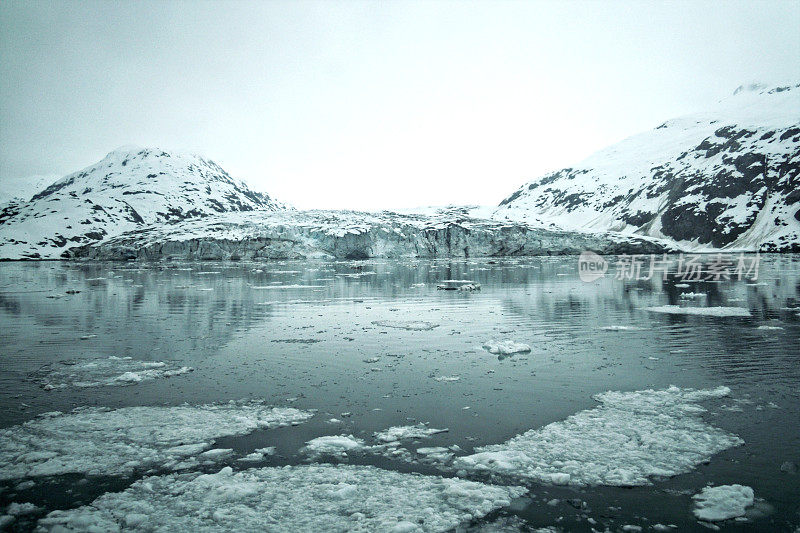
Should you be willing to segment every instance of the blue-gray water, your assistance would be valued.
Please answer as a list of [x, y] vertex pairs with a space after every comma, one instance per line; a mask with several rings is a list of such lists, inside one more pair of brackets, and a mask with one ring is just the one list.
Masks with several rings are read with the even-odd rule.
[[[496, 443], [596, 405], [591, 395], [608, 390], [729, 386], [742, 411], [718, 409], [724, 402], [709, 404], [708, 423], [739, 435], [747, 444], [717, 455], [691, 473], [637, 488], [572, 488], [532, 485], [532, 503], [512, 511], [530, 526], [558, 525], [568, 530], [590, 530], [586, 515], [612, 530], [624, 524], [676, 524], [683, 530], [704, 529], [693, 520], [691, 496], [707, 484], [748, 484], [763, 501], [747, 522], [728, 522], [723, 527], [734, 530], [790, 531], [800, 523], [800, 475], [779, 470], [783, 462], [800, 462], [800, 256], [762, 256], [758, 281], [693, 282], [690, 289], [675, 288], [675, 281], [623, 281], [608, 277], [591, 284], [579, 281], [576, 257], [509, 260], [425, 261], [134, 264], [0, 263], [0, 426], [24, 423], [39, 413], [88, 405], [109, 406], [197, 404], [243, 398], [263, 398], [274, 404], [320, 410], [308, 424], [219, 441], [225, 446], [244, 451], [277, 443], [278, 453], [265, 464], [296, 464], [304, 461], [298, 450], [308, 439], [327, 434], [369, 435], [386, 427], [419, 421], [450, 430], [424, 442], [430, 446], [457, 444], [468, 452], [475, 446]], [[45, 391], [28, 376], [50, 362], [114, 356], [147, 360], [175, 360], [196, 370], [189, 374], [122, 387], [67, 388]], [[80, 485], [70, 476], [16, 491], [10, 483], [0, 494], [1, 503], [30, 501], [52, 510], [86, 504], [104, 491], [124, 489], [132, 480], [98, 479]], [[678, 295], [688, 290], [706, 294], [690, 301], [695, 305], [746, 307], [752, 317], [671, 316], [643, 311], [644, 307], [687, 303]], [[531, 345], [532, 353], [500, 359], [480, 348], [489, 339], [511, 339]], [[483, 286], [478, 292], [437, 291], [436, 283], [445, 279], [473, 279]], [[411, 331], [374, 325], [374, 321], [422, 320], [438, 325], [431, 330]], [[429, 467], [372, 457], [358, 460], [391, 469], [436, 473]], [[586, 501], [587, 509], [577, 510], [563, 501], [576, 498]], [[440, 376], [459, 376], [458, 382], [436, 381]], [[334, 427], [325, 421], [335, 416], [344, 422]], [[303, 285], [308, 287], [267, 289], [279, 285]], [[633, 329], [607, 330], [605, 326], [627, 326]], [[553, 506], [544, 503], [554, 497], [563, 502]]]

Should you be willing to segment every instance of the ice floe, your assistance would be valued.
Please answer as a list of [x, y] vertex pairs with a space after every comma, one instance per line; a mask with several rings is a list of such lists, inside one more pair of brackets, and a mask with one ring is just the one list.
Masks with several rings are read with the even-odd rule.
[[281, 290], [318, 289], [322, 289], [326, 287], [323, 285], [312, 285], [290, 284], [285, 285], [280, 285], [258, 286], [252, 286], [252, 290]]
[[518, 353], [526, 353], [532, 351], [529, 345], [523, 343], [519, 343], [511, 340], [507, 340], [503, 341], [489, 341], [483, 344], [482, 348], [493, 354], [500, 355], [510, 355]]
[[[247, 434], [259, 428], [271, 428], [303, 422], [313, 416], [312, 412], [291, 408], [271, 407], [255, 400], [196, 406], [155, 407], [141, 406], [116, 409], [98, 408], [80, 408], [66, 414], [57, 412], [47, 413], [20, 425], [0, 429], [0, 480], [78, 473], [94, 475], [125, 475], [140, 469], [168, 468], [177, 469], [191, 467], [197, 464], [195, 456], [212, 447], [214, 440], [221, 437]], [[226, 454], [216, 452], [200, 459], [208, 462]]]
[[675, 475], [688, 472], [720, 451], [744, 443], [736, 436], [707, 424], [698, 416], [705, 411], [697, 402], [729, 395], [727, 387], [705, 390], [682, 389], [671, 387], [664, 390], [648, 390], [632, 392], [605, 392], [594, 397], [601, 405], [537, 429], [531, 430], [504, 443], [476, 448], [476, 454], [455, 458], [454, 468], [469, 471], [483, 471], [552, 484], [629, 486], [650, 484], [650, 477]]
[[751, 315], [748, 309], [740, 307], [683, 307], [675, 305], [665, 305], [645, 308], [646, 311], [656, 313], [711, 316], [724, 317], [746, 317]]
[[130, 357], [121, 357], [111, 356], [107, 358], [92, 359], [83, 361], [62, 361], [46, 365], [30, 375], [29, 379], [37, 383], [46, 390], [50, 390], [71, 387], [89, 387], [123, 385], [129, 385], [155, 379], [171, 377], [192, 372], [193, 368], [180, 365], [171, 361], [147, 361], [135, 360]]
[[431, 428], [423, 424], [416, 424], [418, 425], [398, 426], [392, 427], [374, 434], [375, 439], [382, 442], [392, 442], [409, 439], [426, 438], [435, 434], [447, 432], [449, 429], [441, 429]]
[[69, 510], [52, 512], [37, 523], [43, 529], [115, 531], [121, 529], [136, 531], [263, 531], [345, 531], [430, 532], [450, 530], [510, 504], [513, 499], [527, 492], [522, 487], [496, 486], [470, 481], [388, 471], [369, 466], [337, 465], [306, 465], [252, 469], [236, 473], [228, 466], [215, 474], [177, 474], [145, 478], [123, 492], [106, 494], [96, 499], [91, 505]]
[[724, 520], [744, 516], [746, 512], [746, 508], [752, 506], [754, 502], [754, 492], [751, 487], [734, 484], [732, 485], [723, 485], [712, 487], [707, 487], [693, 497], [695, 504], [694, 514], [698, 519], [711, 522]]
[[355, 437], [352, 435], [326, 436], [318, 437], [308, 441], [302, 451], [310, 456], [315, 457], [324, 455], [345, 456], [347, 452], [362, 449], [364, 448], [364, 441]]
[[378, 321], [373, 321], [372, 324], [377, 326], [408, 330], [419, 331], [431, 330], [439, 326], [439, 324], [426, 321], [414, 320], [409, 321], [389, 320], [380, 320]]

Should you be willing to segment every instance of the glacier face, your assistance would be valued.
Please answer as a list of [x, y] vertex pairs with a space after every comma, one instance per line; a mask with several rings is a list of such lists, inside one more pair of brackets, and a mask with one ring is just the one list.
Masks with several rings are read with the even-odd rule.
[[525, 185], [503, 201], [494, 215], [496, 219], [523, 221], [542, 227], [620, 232], [667, 239], [688, 250], [715, 249], [777, 251], [800, 251], [800, 85], [770, 88], [754, 87], [728, 98], [709, 111], [668, 121], [653, 130], [630, 138], [594, 154], [576, 166], [550, 173]]
[[627, 236], [534, 228], [524, 223], [513, 223], [461, 216], [460, 211], [435, 214], [402, 214], [391, 212], [372, 213], [348, 211], [259, 211], [246, 213], [230, 213], [166, 224], [155, 224], [111, 238], [99, 244], [74, 248], [65, 253], [68, 258], [102, 260], [238, 260], [323, 258], [328, 259], [400, 258], [407, 257], [432, 258], [577, 254], [589, 248], [602, 253], [660, 253], [671, 248], [658, 240]]
[[13, 200], [0, 207], [0, 257], [12, 259], [59, 258], [64, 251], [73, 247], [99, 242], [112, 236], [150, 224], [175, 222], [233, 211], [277, 210], [286, 207], [265, 194], [253, 191], [242, 182], [236, 181], [214, 162], [197, 156], [144, 148], [121, 148], [110, 153], [98, 163], [62, 178], [33, 196], [28, 202]]

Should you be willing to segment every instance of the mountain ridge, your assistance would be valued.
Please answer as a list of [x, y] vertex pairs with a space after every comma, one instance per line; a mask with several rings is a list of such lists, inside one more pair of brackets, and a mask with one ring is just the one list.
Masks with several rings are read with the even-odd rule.
[[612, 231], [671, 240], [686, 250], [800, 251], [800, 95], [800, 84], [768, 88], [751, 87], [723, 100], [710, 110], [669, 120], [652, 130], [635, 135], [595, 153], [576, 165], [549, 173], [527, 183], [502, 202], [492, 217], [503, 220], [523, 221], [541, 227], [589, 231]]
[[27, 201], [11, 200], [0, 212], [0, 246], [4, 257], [31, 258], [58, 258], [67, 248], [99, 242], [106, 238], [150, 224], [195, 218], [233, 211], [275, 210], [288, 208], [267, 194], [252, 190], [244, 182], [234, 179], [215, 162], [198, 156], [152, 148], [123, 147], [109, 153], [105, 158], [81, 170], [63, 177], [36, 193]]

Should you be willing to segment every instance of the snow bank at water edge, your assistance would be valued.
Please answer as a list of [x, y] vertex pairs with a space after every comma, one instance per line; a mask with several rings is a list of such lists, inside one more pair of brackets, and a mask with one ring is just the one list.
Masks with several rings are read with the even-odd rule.
[[667, 305], [665, 306], [658, 306], [645, 308], [646, 311], [655, 313], [672, 314], [695, 315], [713, 316], [722, 317], [749, 317], [751, 315], [748, 309], [737, 307], [682, 307], [675, 305]]
[[388, 471], [369, 466], [333, 465], [310, 465], [251, 469], [236, 474], [228, 466], [216, 474], [197, 475], [189, 474], [145, 478], [123, 492], [104, 494], [90, 505], [71, 510], [53, 512], [39, 521], [39, 530], [44, 531], [61, 527], [69, 531], [118, 530], [122, 524], [126, 530], [139, 531], [163, 530], [204, 532], [209, 531], [354, 531], [425, 532], [446, 531], [510, 504], [511, 500], [524, 494], [526, 490], [520, 487], [493, 486], [469, 481]]
[[694, 514], [698, 519], [706, 521], [721, 521], [746, 515], [746, 508], [752, 506], [754, 502], [754, 491], [751, 487], [735, 484], [733, 485], [724, 485], [713, 487], [707, 487], [693, 497], [695, 504]]
[[727, 396], [730, 390], [724, 387], [708, 390], [683, 389], [671, 387], [664, 390], [648, 390], [632, 392], [607, 392], [594, 397], [601, 405], [515, 437], [505, 443], [477, 448], [475, 454], [456, 458], [454, 468], [466, 471], [482, 471], [553, 484], [630, 486], [650, 484], [649, 477], [672, 476], [690, 471], [716, 453], [744, 443], [737, 436], [706, 424], [699, 415], [706, 410], [696, 404], [700, 401]]
[[93, 475], [125, 475], [140, 469], [168, 468], [177, 469], [196, 465], [194, 457], [212, 446], [214, 439], [226, 436], [244, 435], [260, 428], [271, 428], [300, 423], [312, 417], [314, 413], [291, 408], [270, 407], [254, 401], [245, 401], [197, 406], [157, 407], [128, 407], [114, 410], [103, 408], [79, 408], [67, 414], [57, 412], [44, 414], [26, 423], [0, 430], [0, 480], [78, 473]]
[[31, 375], [30, 379], [40, 384], [43, 389], [48, 390], [70, 387], [88, 387], [122, 385], [130, 385], [144, 381], [175, 376], [191, 372], [193, 368], [185, 366], [180, 366], [173, 362], [153, 361], [140, 361], [134, 360], [130, 357], [111, 357], [81, 361], [63, 361], [46, 365]]

